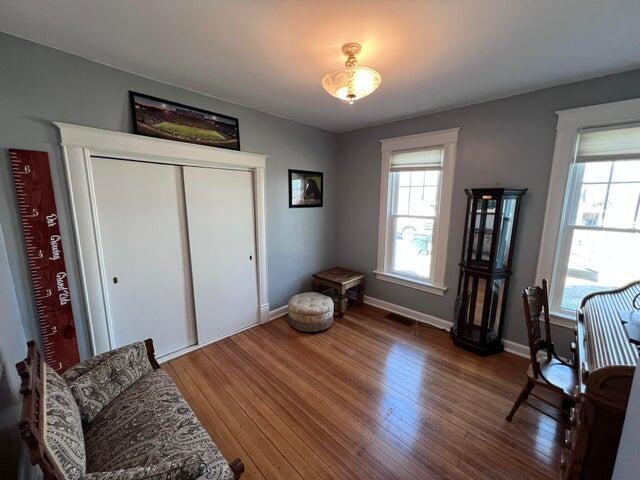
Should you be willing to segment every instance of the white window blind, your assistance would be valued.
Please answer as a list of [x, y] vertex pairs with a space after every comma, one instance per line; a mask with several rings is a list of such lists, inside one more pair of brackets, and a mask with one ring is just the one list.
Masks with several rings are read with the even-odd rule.
[[586, 129], [581, 131], [578, 140], [578, 148], [575, 162], [582, 163], [593, 161], [609, 160], [640, 159], [640, 124], [635, 123], [619, 126], [602, 128]]
[[443, 157], [444, 152], [442, 148], [437, 148], [426, 150], [414, 151], [396, 152], [391, 155], [390, 171], [409, 170], [438, 169], [442, 167]]

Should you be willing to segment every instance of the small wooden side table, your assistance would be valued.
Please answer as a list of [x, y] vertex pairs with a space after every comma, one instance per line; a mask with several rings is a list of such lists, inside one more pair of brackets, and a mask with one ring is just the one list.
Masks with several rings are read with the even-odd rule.
[[319, 292], [328, 289], [335, 289], [338, 296], [336, 312], [336, 317], [342, 317], [347, 308], [348, 302], [346, 296], [346, 291], [357, 286], [357, 304], [362, 306], [364, 297], [364, 274], [339, 267], [335, 267], [325, 271], [314, 274], [314, 288]]

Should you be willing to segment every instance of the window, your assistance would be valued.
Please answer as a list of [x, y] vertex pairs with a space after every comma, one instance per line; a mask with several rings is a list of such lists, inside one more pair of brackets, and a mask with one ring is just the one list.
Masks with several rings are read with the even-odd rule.
[[437, 216], [439, 191], [442, 163], [443, 149], [438, 149], [396, 153], [392, 155], [391, 162], [389, 186], [391, 198], [389, 238], [390, 250], [390, 271], [397, 274], [412, 276], [428, 281], [432, 279], [432, 263], [433, 231]]
[[575, 311], [584, 296], [595, 291], [620, 287], [639, 277], [640, 268], [640, 126], [634, 124], [582, 130], [578, 132], [577, 151], [574, 161], [571, 165], [559, 241], [554, 284], [553, 306], [560, 311]]
[[584, 296], [592, 292], [623, 286], [640, 277], [640, 181], [640, 99], [629, 100], [556, 112], [558, 116], [557, 133], [536, 277], [538, 282], [543, 278], [550, 279], [550, 307], [553, 323], [571, 327], [578, 307]]
[[382, 140], [382, 153], [381, 210], [377, 278], [442, 295], [445, 290], [443, 283], [453, 170], [458, 129]]

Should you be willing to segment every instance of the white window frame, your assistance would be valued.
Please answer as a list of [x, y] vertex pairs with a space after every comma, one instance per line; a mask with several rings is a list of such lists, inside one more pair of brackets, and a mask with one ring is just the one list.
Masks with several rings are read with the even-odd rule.
[[640, 121], [640, 99], [627, 100], [554, 112], [558, 115], [556, 139], [548, 191], [544, 223], [536, 273], [536, 279], [538, 283], [544, 278], [550, 279], [550, 304], [552, 323], [571, 328], [575, 325], [576, 316], [557, 309], [559, 290], [556, 272], [562, 268], [560, 262], [568, 256], [567, 248], [559, 248], [561, 229], [564, 223], [563, 212], [567, 211], [570, 200], [568, 197], [570, 168], [575, 158], [579, 131], [586, 128], [597, 127]]
[[[378, 279], [443, 296], [447, 289], [444, 283], [452, 198], [454, 173], [458, 136], [460, 127], [450, 129], [392, 138], [380, 140], [382, 157], [381, 172], [379, 230], [377, 267], [374, 273]], [[423, 278], [391, 271], [392, 248], [390, 235], [392, 199], [390, 195], [390, 164], [393, 153], [414, 150], [425, 150], [434, 148], [443, 148], [443, 159], [436, 216], [434, 224], [431, 260], [431, 273], [429, 282]]]

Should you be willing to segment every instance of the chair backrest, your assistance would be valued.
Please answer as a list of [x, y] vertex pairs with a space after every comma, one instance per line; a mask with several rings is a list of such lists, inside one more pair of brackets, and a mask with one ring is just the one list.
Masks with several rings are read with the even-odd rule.
[[[546, 351], [547, 360], [551, 360], [554, 351], [554, 347], [551, 339], [547, 283], [546, 279], [542, 279], [542, 286], [531, 286], [524, 289], [522, 294], [524, 311], [527, 330], [531, 362], [532, 367], [535, 378], [538, 378], [540, 371], [538, 352], [542, 351]], [[544, 329], [544, 338], [542, 333], [541, 323]]]

